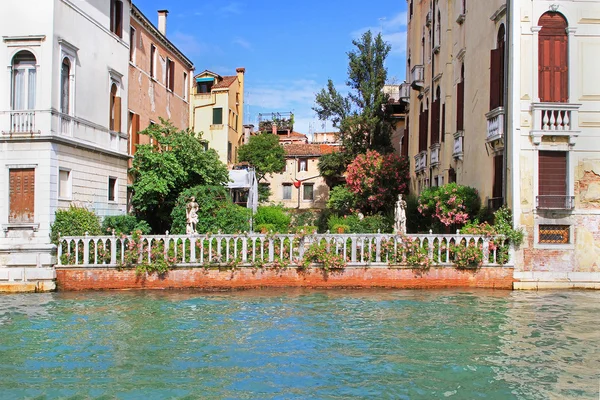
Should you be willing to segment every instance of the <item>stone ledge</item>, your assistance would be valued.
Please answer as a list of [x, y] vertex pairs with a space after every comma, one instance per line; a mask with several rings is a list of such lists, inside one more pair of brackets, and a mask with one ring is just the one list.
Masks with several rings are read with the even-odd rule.
[[37, 282], [0, 282], [0, 293], [21, 293], [50, 292], [56, 290], [56, 283], [53, 281], [41, 281]]

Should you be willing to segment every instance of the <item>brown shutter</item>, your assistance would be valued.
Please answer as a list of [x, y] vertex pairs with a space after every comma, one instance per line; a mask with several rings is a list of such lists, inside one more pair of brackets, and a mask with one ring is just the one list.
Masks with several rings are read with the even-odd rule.
[[565, 196], [567, 192], [567, 187], [566, 183], [567, 179], [567, 163], [566, 152], [556, 151], [539, 151], [539, 165], [538, 169], [539, 177], [539, 195]]
[[115, 31], [115, 18], [114, 20], [115, 14], [115, 1], [117, 0], [110, 0], [110, 31], [113, 32]]
[[175, 63], [172, 61], [170, 61], [169, 66], [169, 88], [173, 91], [174, 91], [174, 87], [175, 71]]
[[431, 144], [439, 143], [440, 129], [440, 100], [438, 99], [432, 103], [431, 129]]
[[114, 122], [113, 131], [117, 132], [121, 132], [121, 98], [115, 95], [114, 100]]
[[543, 27], [539, 33], [539, 47], [538, 51], [539, 63], [539, 96], [541, 102], [568, 102], [568, 44], [567, 23], [563, 16], [558, 13], [546, 13], [540, 19], [538, 25]]
[[134, 155], [137, 149], [137, 145], [139, 144], [139, 115], [137, 114], [133, 114], [132, 121], [132, 125], [131, 132], [132, 130], [131, 139], [131, 155]]
[[404, 134], [402, 140], [402, 150], [401, 155], [408, 158], [409, 153], [408, 149], [410, 133], [409, 126], [410, 128], [410, 122], [408, 116], [405, 121], [405, 127]]
[[461, 131], [464, 130], [464, 80], [457, 84], [457, 114], [456, 119], [457, 131]]
[[419, 118], [419, 152], [426, 151], [427, 147], [428, 119], [428, 111], [421, 111]]
[[123, 5], [122, 1], [116, 1], [115, 4], [115, 30], [114, 32], [120, 37], [122, 37], [123, 19]]
[[498, 155], [494, 156], [494, 175], [493, 188], [493, 192], [492, 196], [495, 198], [502, 198], [503, 178], [503, 154]]
[[9, 222], [14, 223], [19, 223], [34, 222], [34, 204], [35, 182], [35, 169], [11, 169], [9, 172], [9, 187], [10, 207]]
[[441, 126], [441, 142], [444, 142], [445, 140], [445, 128], [446, 112], [446, 108], [444, 103], [442, 106]]
[[490, 74], [490, 111], [495, 109], [501, 106], [502, 92], [501, 74], [502, 66], [502, 57], [503, 49], [491, 49]]

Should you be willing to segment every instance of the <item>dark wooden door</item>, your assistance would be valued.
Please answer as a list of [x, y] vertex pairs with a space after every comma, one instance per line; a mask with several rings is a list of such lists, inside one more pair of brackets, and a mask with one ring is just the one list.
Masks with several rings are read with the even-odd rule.
[[561, 14], [548, 12], [541, 16], [538, 25], [542, 27], [539, 33], [539, 90], [540, 102], [558, 102], [567, 103], [569, 99], [568, 90], [568, 45], [567, 22]]
[[35, 181], [35, 169], [11, 169], [9, 172], [9, 186], [10, 204], [9, 223], [23, 223], [34, 222], [34, 203]]

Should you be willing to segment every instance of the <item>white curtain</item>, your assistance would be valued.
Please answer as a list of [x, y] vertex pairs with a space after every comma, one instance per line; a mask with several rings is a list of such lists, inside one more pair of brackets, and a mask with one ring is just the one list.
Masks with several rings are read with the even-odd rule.
[[29, 72], [28, 81], [28, 109], [31, 110], [35, 109], [36, 87], [36, 70], [34, 69], [29, 69], [28, 72]]
[[18, 70], [14, 69], [13, 72], [14, 77], [13, 90], [13, 110], [23, 110], [24, 108], [25, 88], [25, 84], [24, 80], [25, 70]]

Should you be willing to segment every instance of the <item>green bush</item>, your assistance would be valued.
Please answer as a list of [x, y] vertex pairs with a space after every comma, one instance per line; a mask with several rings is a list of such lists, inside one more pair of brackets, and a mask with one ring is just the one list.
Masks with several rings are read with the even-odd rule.
[[271, 224], [275, 226], [275, 231], [281, 233], [287, 233], [289, 229], [291, 223], [291, 219], [290, 215], [286, 212], [282, 206], [261, 206], [257, 208], [257, 212], [254, 217], [254, 225], [256, 226], [266, 224]]
[[254, 231], [258, 233], [268, 233], [275, 232], [276, 230], [276, 226], [273, 224], [260, 224], [255, 226]]
[[292, 217], [292, 225], [300, 228], [306, 226], [314, 226], [318, 225], [318, 222], [320, 218], [322, 211], [320, 210], [307, 209], [305, 210], [294, 210]]
[[298, 226], [294, 227], [291, 229], [291, 233], [298, 234], [304, 234], [308, 235], [309, 234], [313, 234], [317, 233], [319, 227], [310, 225], [305, 225], [303, 226]]
[[112, 234], [113, 230], [118, 235], [122, 234], [129, 235], [138, 230], [143, 234], [148, 234], [152, 231], [147, 221], [139, 220], [134, 215], [117, 215], [115, 216], [106, 216], [103, 220], [102, 225], [102, 229], [105, 234]]
[[351, 229], [349, 225], [339, 224], [334, 224], [330, 232], [335, 234], [338, 233], [352, 233]]
[[406, 198], [406, 217], [407, 233], [418, 233], [427, 232], [429, 224], [424, 216], [418, 211], [419, 203], [418, 198], [410, 193]]
[[343, 226], [349, 229], [344, 231], [347, 233], [349, 232], [354, 233], [360, 231], [360, 222], [357, 215], [350, 215], [340, 216], [333, 214], [331, 214], [327, 222], [329, 233], [337, 233], [337, 226]]
[[481, 203], [477, 190], [471, 187], [459, 185], [455, 183], [451, 183], [437, 187], [431, 187], [426, 189], [420, 194], [418, 210], [426, 219], [428, 223], [428, 228], [433, 229], [435, 233], [442, 232], [450, 232], [462, 226], [471, 219], [474, 219], [480, 211]]
[[171, 229], [171, 233], [176, 234], [185, 234], [186, 230], [186, 206], [192, 196], [195, 197], [199, 206], [198, 215], [199, 220], [196, 228], [198, 233], [218, 232], [230, 234], [249, 230], [250, 209], [233, 204], [230, 199], [226, 188], [222, 186], [204, 186], [202, 185], [184, 190], [180, 195], [171, 214], [172, 222]]
[[86, 232], [90, 235], [102, 235], [102, 230], [99, 220], [95, 213], [84, 208], [71, 206], [68, 210], [57, 210], [55, 214], [55, 219], [51, 227], [51, 232], [50, 237], [53, 244], [58, 244], [58, 236], [83, 236]]
[[356, 195], [351, 192], [345, 185], [340, 185], [335, 187], [330, 191], [329, 198], [327, 205], [328, 208], [339, 214], [347, 214], [355, 207], [356, 199]]
[[368, 216], [359, 221], [358, 226], [358, 231], [355, 233], [389, 233], [393, 232], [393, 221], [394, 220], [382, 215], [379, 214], [371, 216]]

